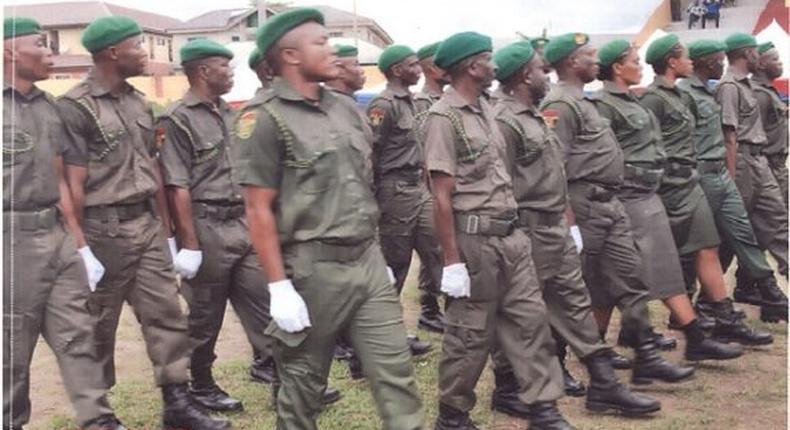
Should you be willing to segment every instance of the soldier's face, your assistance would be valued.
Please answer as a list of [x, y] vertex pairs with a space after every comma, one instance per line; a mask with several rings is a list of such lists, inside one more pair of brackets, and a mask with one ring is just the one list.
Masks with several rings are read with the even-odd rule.
[[724, 68], [724, 61], [726, 57], [725, 52], [719, 52], [714, 54], [711, 60], [710, 67], [710, 79], [720, 79], [723, 74]]
[[684, 46], [682, 53], [679, 58], [673, 59], [672, 60], [674, 64], [673, 65], [677, 78], [678, 77], [682, 78], [691, 76], [693, 73], [693, 64], [689, 56], [688, 50]]
[[338, 78], [340, 74], [339, 63], [333, 46], [328, 43], [329, 41], [328, 33], [325, 27], [315, 22], [309, 22], [299, 27], [300, 35], [296, 48], [296, 55], [299, 61], [302, 74], [311, 82], [322, 82]]
[[223, 57], [212, 57], [207, 59], [201, 67], [203, 68], [204, 78], [209, 87], [214, 94], [225, 94], [231, 90], [233, 86], [233, 78], [234, 74], [232, 69], [230, 66], [230, 60]]
[[119, 70], [123, 76], [128, 77], [137, 76], [143, 74], [148, 61], [148, 55], [143, 46], [143, 40], [141, 36], [135, 36], [126, 39], [114, 46], [109, 48], [114, 51]]
[[408, 86], [414, 85], [418, 83], [422, 73], [417, 56], [415, 55], [411, 55], [393, 67], [393, 73], [402, 80]]
[[635, 85], [640, 83], [642, 79], [642, 67], [639, 60], [639, 56], [636, 50], [630, 49], [628, 54], [625, 56], [620, 64], [619, 71], [621, 79], [628, 85]]
[[536, 53], [527, 65], [527, 76], [528, 82], [527, 82], [530, 94], [533, 100], [539, 100], [545, 97], [549, 87], [549, 83], [546, 75], [544, 71], [544, 67], [545, 61], [540, 54]]
[[778, 51], [774, 48], [764, 53], [760, 56], [760, 67], [769, 79], [775, 79], [779, 77], [783, 74], [783, 64], [780, 59]]
[[12, 67], [18, 77], [32, 82], [48, 79], [53, 64], [52, 53], [45, 43], [45, 37], [41, 34], [33, 34], [9, 39], [4, 41], [4, 59], [5, 67]]
[[744, 53], [747, 61], [747, 67], [750, 73], [754, 73], [758, 71], [758, 67], [760, 58], [757, 47], [750, 47], [745, 49]]
[[490, 87], [495, 77], [495, 66], [492, 60], [492, 52], [482, 52], [484, 53], [478, 54], [470, 66], [471, 70], [475, 76], [485, 88]]
[[344, 82], [347, 85], [355, 91], [362, 89], [366, 80], [365, 74], [356, 57], [345, 57], [338, 60], [341, 73], [341, 78]]
[[599, 71], [599, 67], [597, 63], [596, 53], [596, 49], [588, 45], [585, 45], [576, 51], [574, 60], [576, 69], [579, 76], [584, 83], [588, 83], [594, 81], [597, 77]]

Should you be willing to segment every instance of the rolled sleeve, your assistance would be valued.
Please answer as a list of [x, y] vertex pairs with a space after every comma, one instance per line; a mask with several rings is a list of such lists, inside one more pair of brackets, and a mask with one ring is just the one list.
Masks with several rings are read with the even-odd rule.
[[425, 124], [425, 141], [426, 165], [429, 171], [434, 172], [439, 172], [454, 176], [456, 173], [456, 165], [457, 157], [455, 145], [455, 132], [450, 121], [446, 118], [438, 114], [429, 114]]
[[172, 118], [168, 116], [160, 119], [157, 125], [157, 133], [164, 133], [164, 141], [161, 148], [159, 157], [162, 170], [163, 181], [166, 186], [172, 186], [189, 189], [191, 185], [192, 157], [192, 144], [187, 134], [177, 126]]
[[264, 111], [256, 106], [244, 111], [237, 117], [234, 129], [231, 159], [234, 179], [237, 184], [242, 186], [249, 185], [278, 190], [282, 179], [284, 153], [278, 138], [278, 130], [272, 118]]
[[739, 106], [739, 92], [736, 84], [730, 83], [721, 83], [716, 91], [716, 101], [721, 105], [721, 112], [722, 124], [726, 126], [730, 126], [737, 129], [739, 125], [739, 115], [740, 111]]
[[75, 101], [67, 98], [60, 98], [56, 103], [58, 112], [64, 124], [64, 131], [68, 137], [65, 141], [65, 147], [63, 152], [64, 162], [67, 164], [83, 167], [87, 167], [88, 163], [88, 142], [90, 138], [86, 125], [89, 121], [86, 115], [76, 103]]

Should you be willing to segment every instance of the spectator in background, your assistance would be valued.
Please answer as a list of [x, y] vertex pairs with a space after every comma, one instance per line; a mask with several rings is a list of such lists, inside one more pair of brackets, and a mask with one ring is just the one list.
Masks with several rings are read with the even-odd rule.
[[691, 29], [697, 21], [702, 19], [706, 13], [707, 9], [702, 5], [700, 4], [700, 0], [693, 0], [689, 5], [685, 11], [689, 14], [688, 29]]
[[715, 20], [716, 28], [719, 28], [720, 20], [720, 9], [722, 6], [722, 0], [704, 0], [703, 5], [705, 9], [705, 13], [702, 18], [701, 22], [702, 24], [702, 28], [705, 29], [707, 19], [708, 20]]

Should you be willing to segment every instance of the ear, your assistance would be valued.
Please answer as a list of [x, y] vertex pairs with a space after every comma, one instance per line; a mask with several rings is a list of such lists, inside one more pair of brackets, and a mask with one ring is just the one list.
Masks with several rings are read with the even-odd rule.
[[397, 78], [401, 78], [403, 74], [402, 65], [403, 64], [399, 63], [390, 68], [390, 72], [393, 76]]
[[302, 63], [301, 55], [298, 49], [292, 48], [282, 48], [279, 53], [282, 64], [286, 64], [290, 65], [297, 66]]
[[117, 44], [107, 48], [106, 56], [107, 55], [109, 59], [116, 60], [118, 59], [118, 53]]
[[12, 64], [16, 59], [16, 55], [15, 51], [11, 48], [9, 43], [5, 43], [4, 50], [4, 63], [7, 64]]

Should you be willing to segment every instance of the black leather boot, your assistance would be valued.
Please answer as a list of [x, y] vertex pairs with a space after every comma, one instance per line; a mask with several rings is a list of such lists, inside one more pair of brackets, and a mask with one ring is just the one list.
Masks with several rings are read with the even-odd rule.
[[[675, 338], [658, 333], [651, 329], [649, 336], [660, 350], [665, 351], [674, 350], [677, 346], [677, 341]], [[619, 335], [618, 334], [617, 346], [635, 348], [638, 343], [635, 339], [630, 339], [621, 328]]]
[[162, 386], [163, 401], [162, 422], [164, 430], [180, 430], [184, 429], [197, 430], [223, 430], [228, 429], [232, 426], [228, 420], [213, 418], [206, 414], [192, 399], [188, 391], [187, 384], [171, 384]]
[[[694, 306], [695, 313], [697, 314], [699, 322], [704, 331], [709, 331], [715, 327], [716, 311], [714, 306], [714, 302], [707, 298], [704, 294], [700, 294]], [[733, 307], [732, 311], [738, 318], [743, 319], [747, 317], [744, 311]], [[710, 321], [709, 326], [706, 326], [707, 323], [703, 323], [703, 319]]]
[[784, 293], [778, 286], [774, 277], [770, 276], [756, 281], [756, 286], [759, 291], [761, 297], [760, 310], [760, 317], [763, 322], [773, 322], [788, 321], [788, 301], [787, 297]]
[[537, 402], [529, 405], [530, 413], [528, 419], [530, 424], [528, 430], [575, 430], [575, 427], [571, 426], [564, 418], [558, 409], [555, 402]]
[[418, 336], [414, 335], [407, 335], [407, 342], [413, 356], [418, 356], [426, 354], [432, 349], [432, 345], [429, 342], [421, 341]]
[[659, 354], [658, 349], [654, 343], [650, 341], [646, 341], [636, 349], [636, 356], [633, 364], [632, 383], [640, 385], [650, 384], [655, 380], [672, 383], [686, 380], [692, 377], [694, 373], [693, 367], [675, 365], [667, 361]]
[[256, 356], [250, 368], [250, 376], [252, 381], [267, 384], [273, 384], [279, 382], [274, 361], [272, 357], [262, 358]]
[[661, 410], [661, 405], [659, 401], [650, 397], [632, 392], [618, 381], [610, 361], [605, 351], [601, 351], [584, 358], [582, 362], [586, 365], [590, 378], [585, 405], [588, 410], [599, 412], [614, 410], [629, 416], [637, 416], [651, 413]]
[[567, 353], [567, 349], [563, 342], [562, 346], [558, 343], [557, 357], [558, 357], [563, 374], [564, 391], [566, 395], [573, 397], [580, 397], [584, 396], [586, 392], [586, 388], [584, 384], [573, 376], [568, 370], [566, 366]]
[[243, 410], [242, 402], [230, 396], [215, 383], [213, 381], [208, 384], [199, 384], [193, 383], [190, 392], [193, 400], [205, 408], [213, 411], [226, 412], [235, 412]]
[[712, 338], [718, 341], [726, 343], [731, 342], [736, 342], [745, 345], [767, 345], [773, 343], [773, 338], [770, 333], [753, 328], [746, 325], [743, 319], [738, 316], [734, 308], [731, 300], [728, 298], [718, 302], [712, 303], [716, 317], [716, 324], [712, 333]]
[[491, 402], [491, 409], [517, 418], [528, 419], [530, 411], [528, 405], [521, 401], [518, 397], [519, 387], [514, 374], [511, 371], [503, 372], [495, 370], [495, 387], [492, 393]]
[[631, 369], [633, 366], [632, 360], [629, 358], [619, 353], [612, 348], [606, 352], [606, 355], [610, 361], [614, 369], [623, 370]]
[[418, 327], [431, 332], [439, 333], [443, 333], [444, 329], [444, 323], [443, 316], [440, 310], [438, 302], [438, 298], [434, 295], [423, 291], [420, 298], [421, 308], [421, 313], [418, 322]]
[[447, 405], [440, 403], [439, 406], [439, 413], [433, 430], [480, 430], [470, 419], [468, 412], [464, 412]]
[[91, 420], [85, 423], [82, 427], [83, 430], [128, 430], [117, 418], [113, 413], [108, 415], [103, 415], [97, 418]]
[[758, 289], [754, 280], [747, 276], [744, 270], [739, 267], [736, 272], [736, 286], [733, 292], [734, 302], [749, 304], [759, 306], [762, 304], [762, 297]]
[[695, 319], [693, 321], [682, 328], [687, 340], [685, 358], [690, 361], [713, 360], [727, 360], [739, 357], [743, 354], [743, 349], [740, 345], [734, 344], [723, 343], [707, 337]]

